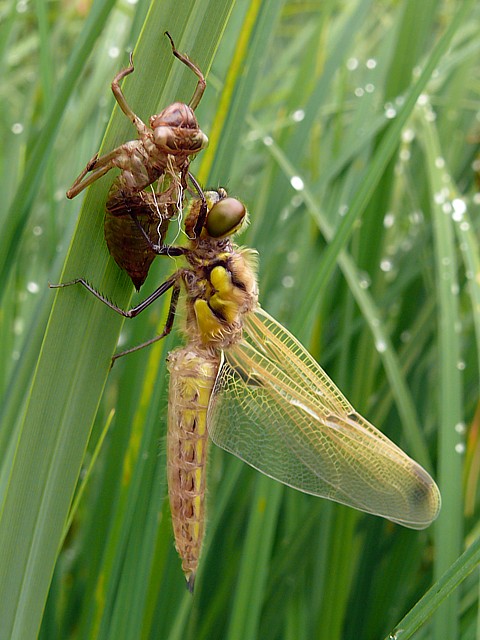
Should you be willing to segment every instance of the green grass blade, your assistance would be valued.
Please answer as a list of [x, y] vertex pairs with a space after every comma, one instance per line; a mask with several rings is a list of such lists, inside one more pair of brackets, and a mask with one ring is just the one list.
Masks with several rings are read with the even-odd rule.
[[[122, 321], [75, 286], [57, 293], [22, 426], [0, 519], [0, 582], [3, 588], [0, 603], [0, 636], [25, 639], [36, 636], [65, 522], [93, 421], [100, 400]], [[176, 3], [153, 2], [136, 51], [136, 70], [134, 79], [126, 87], [127, 100], [145, 116], [171, 101], [174, 96], [164, 91], [165, 81], [170, 73], [169, 91], [177, 87], [180, 78], [188, 84], [185, 94], [191, 91], [192, 77], [182, 74], [172, 56], [169, 43], [162, 35], [167, 28], [174, 34], [179, 48], [188, 46], [189, 52], [202, 68], [207, 67], [228, 16], [229, 5], [220, 2], [188, 4], [179, 9]], [[103, 240], [102, 213], [108, 185], [105, 179], [87, 195], [75, 236], [61, 280], [82, 274], [122, 305], [128, 304], [131, 289], [108, 257]], [[105, 148], [112, 148], [132, 135], [131, 127], [116, 110], [104, 141]], [[199, 26], [205, 19], [215, 25], [206, 38]], [[161, 60], [162, 75], [152, 81], [151, 70], [158, 68]]]

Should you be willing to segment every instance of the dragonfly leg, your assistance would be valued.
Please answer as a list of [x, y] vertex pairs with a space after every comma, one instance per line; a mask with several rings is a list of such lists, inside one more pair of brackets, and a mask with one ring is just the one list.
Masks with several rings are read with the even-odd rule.
[[97, 163], [105, 156], [99, 159], [97, 154], [96, 154], [77, 178], [70, 189], [66, 193], [67, 198], [72, 199], [87, 187], [92, 184], [98, 179], [107, 173], [114, 165], [111, 163], [97, 167]]
[[192, 110], [195, 110], [199, 103], [202, 97], [206, 87], [205, 77], [201, 71], [187, 56], [177, 51], [173, 39], [167, 30], [164, 34], [169, 38], [172, 48], [173, 55], [193, 71], [198, 78], [197, 85], [189, 104]]
[[163, 330], [160, 334], [145, 342], [114, 355], [112, 358], [112, 366], [118, 358], [119, 358], [149, 346], [165, 337], [171, 332], [175, 317], [175, 313], [178, 301], [180, 290], [180, 286], [178, 283], [173, 286], [169, 310], [166, 322]]
[[53, 284], [49, 284], [49, 288], [62, 288], [78, 284], [80, 284], [112, 310], [126, 318], [134, 318], [147, 308], [151, 304], [160, 297], [167, 291], [172, 288], [179, 289], [179, 281], [182, 271], [177, 271], [159, 287], [146, 299], [128, 311], [122, 309], [113, 303], [100, 293], [83, 278], [78, 278], [65, 283]]
[[134, 211], [129, 208], [127, 203], [125, 203], [126, 208], [130, 216], [152, 251], [158, 255], [167, 255], [171, 257], [184, 255], [187, 250], [183, 247], [178, 247], [164, 244], [158, 245], [153, 242], [144, 228], [138, 219], [138, 218]]

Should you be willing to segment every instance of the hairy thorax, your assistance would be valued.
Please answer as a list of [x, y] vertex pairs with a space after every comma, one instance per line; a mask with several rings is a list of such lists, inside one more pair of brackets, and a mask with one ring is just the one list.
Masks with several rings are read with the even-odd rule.
[[254, 310], [257, 305], [258, 293], [256, 274], [256, 252], [249, 249], [238, 248], [231, 244], [230, 240], [207, 240], [201, 239], [192, 243], [192, 250], [187, 253], [186, 257], [192, 268], [183, 270], [183, 278], [187, 293], [187, 317], [186, 332], [191, 339], [204, 348], [216, 350], [227, 348], [241, 339], [242, 334], [243, 315]]

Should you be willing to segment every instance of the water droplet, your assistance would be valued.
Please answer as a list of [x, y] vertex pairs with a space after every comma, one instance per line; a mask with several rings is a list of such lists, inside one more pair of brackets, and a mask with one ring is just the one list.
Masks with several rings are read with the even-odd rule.
[[397, 113], [397, 112], [394, 106], [390, 103], [386, 103], [384, 107], [385, 115], [386, 119], [392, 119], [396, 117]]
[[456, 424], [454, 428], [457, 433], [461, 435], [465, 434], [466, 430], [466, 426], [464, 422], [460, 422]]
[[452, 206], [450, 202], [445, 202], [442, 206], [442, 212], [445, 214], [450, 214], [452, 211], [453, 210]]
[[351, 57], [353, 58], [349, 58], [346, 63], [346, 66], [348, 70], [352, 71], [358, 68], [359, 63], [357, 58]]
[[298, 208], [303, 202], [303, 198], [301, 195], [297, 194], [296, 194], [291, 198], [290, 203], [293, 208]]
[[294, 111], [291, 117], [294, 122], [301, 122], [304, 118], [305, 117], [305, 113], [303, 109], [297, 109], [299, 110]]
[[429, 101], [428, 95], [423, 93], [421, 93], [417, 101], [417, 104], [420, 106], [425, 106]]
[[465, 452], [465, 444], [463, 443], [457, 443], [455, 446], [455, 452], [459, 454], [464, 454]]
[[459, 226], [462, 231], [468, 231], [470, 228], [470, 226], [468, 222], [464, 221], [462, 222], [461, 222]]
[[117, 46], [111, 46], [108, 51], [108, 54], [110, 58], [115, 59], [119, 57], [120, 53], [120, 48]]
[[404, 162], [409, 161], [411, 157], [411, 153], [409, 149], [404, 148], [403, 150], [402, 148], [399, 154], [399, 158]]
[[445, 166], [445, 160], [444, 158], [440, 156], [435, 159], [435, 166], [438, 168], [444, 168]]
[[291, 186], [297, 191], [302, 191], [304, 188], [304, 183], [302, 179], [298, 176], [292, 176], [290, 179]]
[[391, 271], [392, 267], [393, 266], [391, 261], [389, 259], [383, 258], [385, 259], [382, 259], [380, 264], [380, 268], [383, 272], [387, 272]]
[[38, 236], [37, 237], [43, 234], [43, 229], [41, 226], [37, 225], [35, 226], [34, 226], [32, 231], [34, 236]]
[[138, 2], [138, 0], [127, 0], [127, 3], [133, 6], [134, 4], [135, 6]]
[[354, 95], [357, 97], [363, 97], [364, 93], [364, 89], [360, 87], [357, 87], [354, 91]]
[[368, 289], [369, 288], [371, 284], [371, 280], [369, 275], [365, 273], [364, 273], [360, 275], [359, 284], [360, 288], [364, 289]]
[[294, 264], [298, 262], [299, 256], [298, 251], [292, 250], [293, 251], [289, 251], [287, 255], [287, 260], [290, 264]]
[[13, 134], [18, 135], [22, 133], [23, 133], [24, 129], [23, 124], [22, 124], [18, 122], [12, 125], [11, 130]]
[[40, 288], [38, 284], [39, 283], [37, 283], [33, 281], [29, 281], [27, 285], [27, 291], [33, 294], [39, 293], [38, 292]]
[[18, 336], [22, 334], [24, 330], [24, 322], [23, 318], [16, 318], [14, 321], [13, 326], [13, 330], [14, 334]]
[[408, 143], [412, 142], [415, 138], [415, 133], [413, 129], [411, 128], [405, 128], [402, 133], [402, 140], [403, 142]]
[[273, 141], [272, 137], [268, 136], [264, 136], [263, 141], [263, 142], [265, 145], [266, 146], [271, 146], [273, 145]]
[[461, 360], [457, 362], [457, 369], [461, 371], [465, 370], [466, 366], [466, 363], [463, 361]]
[[28, 7], [28, 2], [25, 0], [19, 0], [16, 5], [16, 10], [19, 14], [24, 13], [27, 11]]
[[456, 198], [452, 200], [453, 213], [452, 218], [456, 221], [461, 221], [467, 209], [466, 202], [460, 198]]
[[383, 353], [386, 351], [387, 347], [387, 345], [385, 341], [383, 340], [378, 340], [375, 342], [375, 346], [377, 350], [379, 353]]
[[291, 288], [294, 286], [295, 282], [293, 277], [291, 276], [286, 276], [282, 279], [282, 283], [283, 287], [287, 288]]
[[406, 330], [400, 334], [400, 340], [404, 343], [406, 343], [410, 341], [411, 339], [411, 335], [410, 331]]
[[460, 290], [458, 283], [453, 283], [451, 286], [451, 291], [452, 295], [458, 295]]
[[339, 207], [338, 214], [342, 217], [344, 217], [348, 211], [349, 210], [349, 206], [347, 204], [343, 204]]
[[441, 264], [444, 266], [449, 266], [451, 263], [451, 259], [448, 257], [446, 256], [441, 259]]
[[371, 70], [372, 69], [376, 68], [377, 64], [377, 60], [373, 58], [369, 58], [366, 62], [366, 67]]
[[372, 93], [375, 91], [375, 85], [372, 83], [367, 83], [365, 86], [365, 90], [366, 92], [371, 94]]
[[395, 221], [395, 216], [393, 212], [387, 212], [384, 217], [383, 222], [384, 227], [387, 228], [391, 228], [393, 225]]
[[409, 219], [412, 224], [416, 225], [421, 223], [424, 221], [424, 217], [423, 212], [419, 210], [415, 210], [409, 214]]
[[480, 203], [480, 192], [478, 192], [474, 194], [473, 199], [473, 203], [477, 205], [479, 205]]

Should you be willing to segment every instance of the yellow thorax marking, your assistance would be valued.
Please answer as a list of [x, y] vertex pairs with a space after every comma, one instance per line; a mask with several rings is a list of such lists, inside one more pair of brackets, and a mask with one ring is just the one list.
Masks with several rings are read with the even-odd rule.
[[214, 310], [230, 324], [235, 321], [239, 313], [239, 306], [242, 300], [242, 292], [235, 287], [232, 283], [231, 277], [227, 270], [221, 266], [217, 266], [210, 272], [210, 281], [215, 291], [208, 301], [200, 299], [195, 301], [194, 306], [196, 317], [202, 340], [205, 343], [222, 332], [224, 328], [219, 318], [215, 315]]

